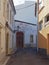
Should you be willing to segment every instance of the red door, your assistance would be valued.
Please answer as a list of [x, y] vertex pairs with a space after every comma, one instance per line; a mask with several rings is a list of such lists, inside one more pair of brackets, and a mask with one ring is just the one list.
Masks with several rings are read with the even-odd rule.
[[16, 44], [17, 48], [23, 48], [24, 39], [24, 35], [23, 32], [17, 32], [16, 35]]

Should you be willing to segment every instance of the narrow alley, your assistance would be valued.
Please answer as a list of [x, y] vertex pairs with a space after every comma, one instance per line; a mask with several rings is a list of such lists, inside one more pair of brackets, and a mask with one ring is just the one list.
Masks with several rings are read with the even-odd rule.
[[42, 56], [38, 54], [37, 55], [36, 49], [30, 48], [25, 48], [27, 49], [22, 49], [17, 51], [14, 55], [12, 55], [10, 59], [6, 65], [49, 65], [49, 59], [45, 56], [44, 55]]
[[0, 65], [49, 65], [49, 0], [0, 0]]

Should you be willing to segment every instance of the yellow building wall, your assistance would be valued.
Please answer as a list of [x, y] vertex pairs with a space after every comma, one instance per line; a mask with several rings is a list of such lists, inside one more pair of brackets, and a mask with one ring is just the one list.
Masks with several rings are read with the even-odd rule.
[[48, 39], [47, 40], [47, 55], [49, 55], [49, 33], [47, 36]]
[[[0, 9], [0, 28], [2, 29], [0, 31], [1, 31], [1, 46], [0, 47], [2, 48], [0, 50], [2, 51], [0, 52], [0, 57], [2, 57], [6, 55], [6, 35], [8, 33], [9, 34], [9, 40], [8, 40], [8, 54], [12, 53], [13, 50], [13, 47], [12, 47], [12, 33], [14, 33], [7, 27], [7, 29], [6, 29], [6, 25], [5, 25], [7, 21], [9, 23], [10, 26], [12, 25], [12, 21], [14, 21], [14, 12], [12, 11], [12, 8], [11, 5], [9, 6], [9, 20], [7, 16], [7, 13], [8, 13], [7, 11], [7, 3], [11, 4], [8, 2], [8, 0], [1, 0], [1, 9]], [[11, 16], [13, 16], [11, 17], [12, 20], [10, 20], [10, 10], [11, 10], [11, 12], [13, 12], [13, 14]], [[4, 6], [4, 3], [5, 3], [5, 6]], [[4, 9], [6, 9], [4, 10]], [[5, 8], [4, 8], [5, 7]], [[12, 18], [13, 17], [13, 18]], [[11, 23], [10, 23], [11, 22]]]
[[49, 27], [48, 27], [46, 28], [45, 28], [38, 32], [38, 48], [46, 49], [47, 50], [47, 54], [49, 54], [49, 49], [48, 46], [49, 48], [49, 43], [47, 43], [48, 41], [47, 35], [49, 34]]
[[38, 35], [38, 48], [41, 48], [42, 50], [42, 48], [47, 50], [47, 54], [49, 55], [49, 47], [48, 49], [49, 46], [48, 41], [48, 37], [47, 36], [49, 33], [49, 26], [46, 27], [45, 25], [44, 27], [45, 23], [45, 16], [49, 14], [49, 0], [43, 0], [44, 6], [44, 7], [39, 13], [39, 18], [38, 22], [39, 24], [42, 19], [43, 21], [43, 26], [42, 28], [43, 29], [39, 30]]
[[6, 46], [5, 43], [5, 19], [3, 15], [3, 8], [4, 10], [3, 5], [4, 0], [1, 0], [1, 4], [0, 15], [0, 24], [1, 30], [0, 28], [1, 34], [1, 38], [0, 36], [1, 40], [0, 38], [1, 41], [0, 46], [1, 44], [0, 48], [1, 46], [0, 51], [0, 59], [4, 58], [5, 56], [5, 51], [6, 53], [5, 46]]
[[47, 39], [45, 30], [41, 30], [43, 31], [39, 31], [38, 34], [38, 47], [40, 48], [44, 48], [45, 50], [46, 46], [46, 39]]
[[6, 51], [5, 50], [5, 45], [6, 47], [5, 40], [5, 31], [3, 27], [1, 30], [1, 54], [3, 55], [2, 58], [4, 56]]
[[[1, 9], [0, 13], [1, 17], [0, 16], [1, 20], [0, 22], [4, 27], [6, 22], [5, 20], [6, 18], [4, 16], [4, 12], [5, 14], [4, 9], [4, 4], [3, 4], [5, 0], [2, 0], [1, 3]], [[6, 9], [6, 8], [5, 7], [5, 9]]]
[[43, 10], [39, 13], [39, 23], [49, 12], [49, 0], [43, 0], [44, 2], [44, 6]]

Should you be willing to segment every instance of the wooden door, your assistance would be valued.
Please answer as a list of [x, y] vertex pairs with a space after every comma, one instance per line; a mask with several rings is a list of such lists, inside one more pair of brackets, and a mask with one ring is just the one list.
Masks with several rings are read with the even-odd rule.
[[23, 48], [24, 40], [24, 36], [23, 32], [17, 32], [16, 35], [16, 44], [17, 48]]

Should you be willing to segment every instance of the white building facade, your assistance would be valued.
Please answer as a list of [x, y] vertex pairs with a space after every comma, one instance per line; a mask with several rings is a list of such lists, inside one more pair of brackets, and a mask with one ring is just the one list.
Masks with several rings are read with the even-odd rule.
[[8, 53], [6, 54], [12, 54], [15, 48], [16, 48], [15, 45], [15, 39], [14, 28], [13, 23], [14, 25], [14, 16], [16, 13], [14, 5], [13, 0], [8, 0], [7, 5], [7, 13], [8, 11], [7, 16], [7, 25], [8, 25], [6, 29], [6, 35], [7, 33], [9, 37], [8, 40]]
[[[36, 10], [35, 3], [37, 2], [31, 1], [24, 1], [26, 2], [22, 4], [15, 7], [16, 8], [16, 12], [17, 12], [14, 18], [15, 22], [15, 29], [17, 33], [17, 26], [19, 26], [19, 31], [22, 31], [24, 34], [24, 47], [28, 47], [26, 46], [32, 47], [36, 47], [37, 45], [37, 19]], [[25, 22], [26, 22], [26, 23], [25, 24]]]

